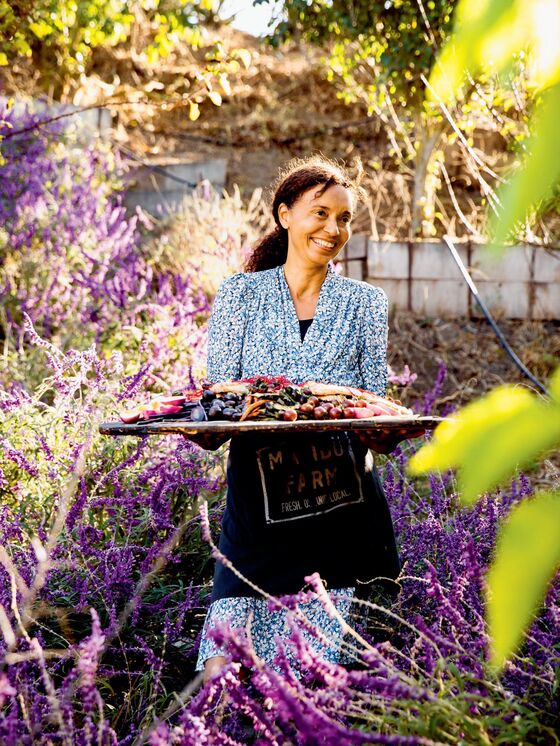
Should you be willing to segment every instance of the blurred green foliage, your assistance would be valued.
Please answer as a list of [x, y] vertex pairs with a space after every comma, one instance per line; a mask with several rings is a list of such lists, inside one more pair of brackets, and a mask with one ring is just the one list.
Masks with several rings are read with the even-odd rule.
[[533, 103], [530, 137], [521, 150], [522, 167], [515, 169], [512, 177], [499, 193], [501, 208], [494, 217], [491, 226], [496, 245], [501, 246], [519, 224], [535, 213], [555, 195], [560, 181], [560, 160], [554, 156], [557, 149], [556, 122], [560, 113], [560, 46], [557, 41], [560, 25], [560, 0], [493, 0], [484, 4], [464, 1], [458, 6], [456, 32], [442, 52], [437, 64], [433, 69], [427, 97], [432, 102], [448, 104], [461, 98], [465, 84], [483, 72], [490, 71], [505, 81], [511, 77], [517, 63], [520, 59], [527, 72]]
[[33, 56], [40, 67], [41, 62], [57, 68], [61, 76], [77, 76], [85, 72], [92, 49], [99, 46], [116, 44], [129, 41], [137, 23], [153, 26], [154, 31], [149, 42], [143, 51], [150, 63], [167, 54], [180, 39], [185, 40], [194, 47], [200, 42], [199, 24], [205, 20], [214, 20], [214, 0], [136, 0], [132, 3], [125, 0], [41, 0], [37, 2], [0, 0], [0, 65], [6, 65], [17, 56]]
[[[534, 88], [534, 106], [530, 126], [531, 134], [524, 147], [521, 161], [499, 193], [500, 207], [491, 223], [495, 245], [501, 245], [519, 223], [524, 221], [554, 195], [560, 181], [560, 164], [557, 157], [556, 119], [560, 111], [560, 49], [557, 38], [560, 21], [560, 0], [530, 1], [489, 0], [483, 4], [462, 0], [457, 10], [457, 25], [454, 35], [443, 50], [434, 68], [428, 90], [428, 99], [444, 107], [461, 97], [464, 85], [486, 68], [503, 77], [509, 75], [517, 59], [524, 59]], [[524, 390], [504, 386], [459, 411], [453, 422], [446, 423], [436, 430], [433, 441], [420, 450], [411, 461], [410, 468], [415, 475], [435, 469], [459, 468], [463, 500], [468, 502], [507, 479], [518, 468], [527, 466], [549, 449], [560, 446], [560, 372], [558, 368], [549, 384], [550, 401], [544, 401]], [[496, 555], [488, 575], [487, 593], [487, 616], [492, 643], [491, 662], [499, 667], [514, 653], [545, 594], [547, 586], [560, 564], [560, 492], [542, 492], [515, 508], [498, 536]]]

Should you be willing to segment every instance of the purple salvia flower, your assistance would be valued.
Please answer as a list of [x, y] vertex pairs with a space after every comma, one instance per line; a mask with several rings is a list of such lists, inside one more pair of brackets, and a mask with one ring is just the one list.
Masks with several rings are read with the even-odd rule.
[[7, 674], [4, 672], [0, 672], [0, 707], [3, 707], [7, 699], [16, 695], [17, 691], [12, 685], [9, 680]]
[[447, 370], [444, 362], [440, 361], [436, 378], [433, 388], [425, 396], [422, 408], [422, 414], [426, 416], [434, 413], [434, 408], [436, 400], [441, 394], [447, 373]]
[[20, 470], [27, 472], [31, 476], [38, 479], [40, 475], [39, 469], [35, 465], [30, 463], [23, 452], [17, 449], [13, 448], [7, 439], [0, 437], [0, 447], [3, 451], [6, 458], [16, 464]]

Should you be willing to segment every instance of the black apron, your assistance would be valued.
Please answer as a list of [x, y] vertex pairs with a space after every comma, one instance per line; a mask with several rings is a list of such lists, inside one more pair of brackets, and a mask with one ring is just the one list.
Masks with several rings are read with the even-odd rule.
[[[397, 578], [400, 566], [390, 513], [377, 471], [367, 448], [354, 433], [340, 432], [309, 434], [237, 435], [231, 441], [227, 472], [228, 482], [227, 499], [219, 545], [221, 551], [244, 576], [272, 595], [294, 594], [305, 586], [305, 576], [317, 571], [330, 589], [352, 586], [367, 588], [367, 583], [377, 577]], [[222, 598], [260, 595], [220, 562], [216, 562], [212, 601]]]

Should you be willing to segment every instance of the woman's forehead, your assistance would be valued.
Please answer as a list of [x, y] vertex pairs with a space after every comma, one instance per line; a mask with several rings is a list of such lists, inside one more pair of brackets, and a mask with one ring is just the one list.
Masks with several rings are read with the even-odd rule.
[[327, 205], [331, 207], [338, 207], [352, 210], [352, 196], [350, 190], [343, 186], [335, 184], [330, 186], [325, 190], [323, 184], [309, 189], [302, 195], [307, 203], [312, 204], [320, 204]]

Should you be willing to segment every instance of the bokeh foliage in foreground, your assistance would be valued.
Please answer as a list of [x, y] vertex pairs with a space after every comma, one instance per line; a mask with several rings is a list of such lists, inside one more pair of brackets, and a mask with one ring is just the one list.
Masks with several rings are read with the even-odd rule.
[[[462, 0], [458, 8], [455, 35], [443, 50], [434, 70], [429, 91], [429, 98], [446, 104], [458, 97], [467, 75], [476, 76], [485, 65], [491, 64], [497, 74], [507, 75], [516, 55], [528, 55], [537, 92], [531, 134], [521, 163], [500, 191], [501, 207], [492, 223], [494, 243], [501, 245], [516, 225], [532, 211], [538, 211], [560, 184], [560, 163], [555, 156], [557, 145], [556, 125], [560, 106], [560, 49], [551, 36], [551, 30], [560, 28], [560, 2], [553, 0], [549, 3], [494, 0], [479, 4]], [[412, 473], [419, 474], [431, 469], [456, 467], [460, 469], [463, 500], [468, 502], [511, 476], [516, 469], [527, 465], [550, 449], [560, 445], [560, 368], [550, 381], [548, 402], [514, 387], [504, 387], [469, 405], [459, 412], [455, 421], [441, 426], [435, 433], [434, 440], [415, 456], [410, 465]], [[560, 493], [543, 492], [526, 505], [519, 506], [501, 531], [495, 560], [488, 574], [487, 609], [492, 646], [492, 664], [501, 666], [515, 651], [560, 565]]]

